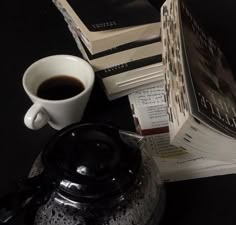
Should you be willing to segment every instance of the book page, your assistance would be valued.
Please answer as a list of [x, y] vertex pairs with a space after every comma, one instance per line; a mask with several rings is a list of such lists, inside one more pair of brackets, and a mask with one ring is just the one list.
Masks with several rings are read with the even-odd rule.
[[163, 46], [163, 62], [165, 70], [166, 85], [167, 97], [168, 108], [169, 122], [171, 142], [173, 140], [178, 132], [189, 117], [189, 102], [188, 97], [186, 91], [186, 83], [184, 77], [183, 58], [183, 54], [181, 50], [181, 36], [179, 20], [179, 10], [178, 1], [167, 0], [161, 9], [162, 40]]
[[136, 111], [135, 112], [140, 119], [139, 121], [140, 125], [142, 128], [142, 130], [151, 130], [152, 128], [163, 127], [167, 127], [168, 125], [167, 121], [166, 106], [166, 101], [163, 86], [164, 81], [162, 80], [163, 81], [159, 82], [157, 86], [139, 91], [135, 92], [135, 94], [131, 95], [134, 102], [133, 103], [138, 110]]
[[178, 149], [174, 146], [170, 145], [170, 140], [168, 122], [167, 108], [166, 95], [164, 87], [164, 80], [160, 81], [161, 82], [156, 82], [156, 86], [138, 91], [133, 93], [129, 95], [129, 99], [132, 111], [135, 124], [137, 130], [140, 134], [145, 136], [147, 145], [149, 150], [153, 156], [165, 157], [182, 154], [184, 152], [182, 149]]
[[166, 100], [164, 88], [164, 81], [163, 79], [158, 82], [155, 82], [156, 86], [138, 91], [135, 92], [129, 95], [129, 99], [132, 107], [133, 113], [136, 117], [137, 125], [141, 127], [141, 131], [140, 131], [142, 134], [148, 131], [152, 133], [152, 129], [163, 127], [167, 127], [168, 125], [167, 119], [168, 121], [168, 119], [166, 111]]

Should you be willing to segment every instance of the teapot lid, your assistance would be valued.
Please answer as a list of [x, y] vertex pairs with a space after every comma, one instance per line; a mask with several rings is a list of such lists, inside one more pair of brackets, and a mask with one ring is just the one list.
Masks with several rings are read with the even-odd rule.
[[74, 199], [95, 199], [107, 197], [112, 195], [124, 193], [134, 182], [141, 163], [141, 153], [138, 147], [124, 141], [121, 137], [117, 128], [102, 124], [74, 124], [63, 129], [56, 134], [46, 146], [43, 152], [42, 159], [44, 166], [57, 175], [60, 180], [59, 190], [68, 197]]

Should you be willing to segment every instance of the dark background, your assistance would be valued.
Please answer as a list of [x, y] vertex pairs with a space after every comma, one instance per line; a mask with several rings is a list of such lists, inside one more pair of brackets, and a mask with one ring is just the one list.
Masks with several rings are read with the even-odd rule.
[[[31, 104], [23, 90], [21, 82], [22, 76], [26, 68], [33, 62], [45, 56], [56, 54], [65, 54], [80, 55], [62, 17], [50, 0], [33, 1], [29, 0], [2, 0], [1, 5], [1, 80], [0, 97], [1, 107], [0, 116], [1, 120], [0, 129], [0, 196], [14, 189], [17, 181], [27, 175], [32, 163], [45, 144], [56, 131], [47, 126], [38, 131], [31, 131], [24, 126], [23, 119], [25, 113]], [[236, 221], [235, 207], [236, 203], [236, 175], [226, 175], [222, 176], [170, 183], [165, 184], [167, 197], [166, 208], [161, 224], [165, 225], [169, 224], [194, 225], [216, 224], [233, 225]], [[236, 71], [236, 46], [235, 42], [236, 38], [236, 3], [232, 0], [217, 1], [203, 0], [190, 0], [190, 4], [196, 9], [196, 14], [200, 16], [202, 23], [221, 45], [234, 71]], [[83, 120], [84, 122], [95, 121], [105, 121], [113, 123], [124, 129], [134, 130], [133, 123], [128, 102], [126, 97], [110, 102], [106, 98], [97, 83], [94, 89]], [[161, 5], [159, 1], [151, 0], [154, 5]]]

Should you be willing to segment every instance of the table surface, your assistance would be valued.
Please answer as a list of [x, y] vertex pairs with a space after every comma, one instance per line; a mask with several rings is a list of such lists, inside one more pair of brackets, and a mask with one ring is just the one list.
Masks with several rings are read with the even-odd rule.
[[[31, 63], [45, 56], [57, 54], [65, 54], [80, 55], [75, 43], [62, 17], [50, 0], [30, 1], [31, 0], [11, 1], [2, 1], [1, 40], [1, 69], [1, 87], [0, 91], [1, 107], [0, 166], [0, 196], [13, 189], [17, 181], [27, 175], [32, 163], [45, 144], [56, 131], [47, 126], [38, 131], [31, 131], [24, 126], [23, 119], [25, 113], [31, 104], [23, 90], [21, 80], [24, 71]], [[169, 183], [165, 184], [167, 197], [165, 212], [160, 225], [175, 224], [187, 225], [222, 224], [235, 224], [236, 218], [235, 208], [236, 200], [236, 175], [227, 175], [223, 176]], [[202, 7], [198, 11], [204, 19], [204, 23], [215, 36], [225, 51], [235, 72], [236, 64], [235, 53], [236, 49], [234, 29], [236, 24], [233, 19], [235, 4], [233, 0], [215, 1], [195, 1], [196, 6], [202, 2]], [[122, 98], [109, 102], [101, 90], [100, 86], [96, 84], [83, 119], [84, 122], [98, 121], [114, 123], [124, 129], [134, 130], [133, 122], [127, 97]], [[210, 9], [212, 2], [214, 7]]]

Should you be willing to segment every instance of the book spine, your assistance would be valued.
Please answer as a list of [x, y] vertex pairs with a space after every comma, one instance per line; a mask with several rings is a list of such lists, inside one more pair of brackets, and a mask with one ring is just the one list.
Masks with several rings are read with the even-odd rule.
[[115, 47], [111, 49], [100, 52], [95, 54], [91, 54], [84, 44], [82, 42], [82, 45], [87, 54], [89, 59], [91, 60], [99, 58], [110, 55], [124, 51], [148, 45], [158, 42], [161, 42], [161, 38], [159, 37], [155, 37], [155, 38], [144, 40], [139, 40]]
[[157, 63], [161, 63], [162, 61], [162, 57], [161, 55], [158, 55], [154, 56], [138, 60], [127, 63], [122, 64], [111, 67], [104, 70], [98, 71], [95, 73], [98, 77], [103, 78], [111, 76], [117, 74], [132, 70], [139, 68], [140, 68], [153, 64]]

